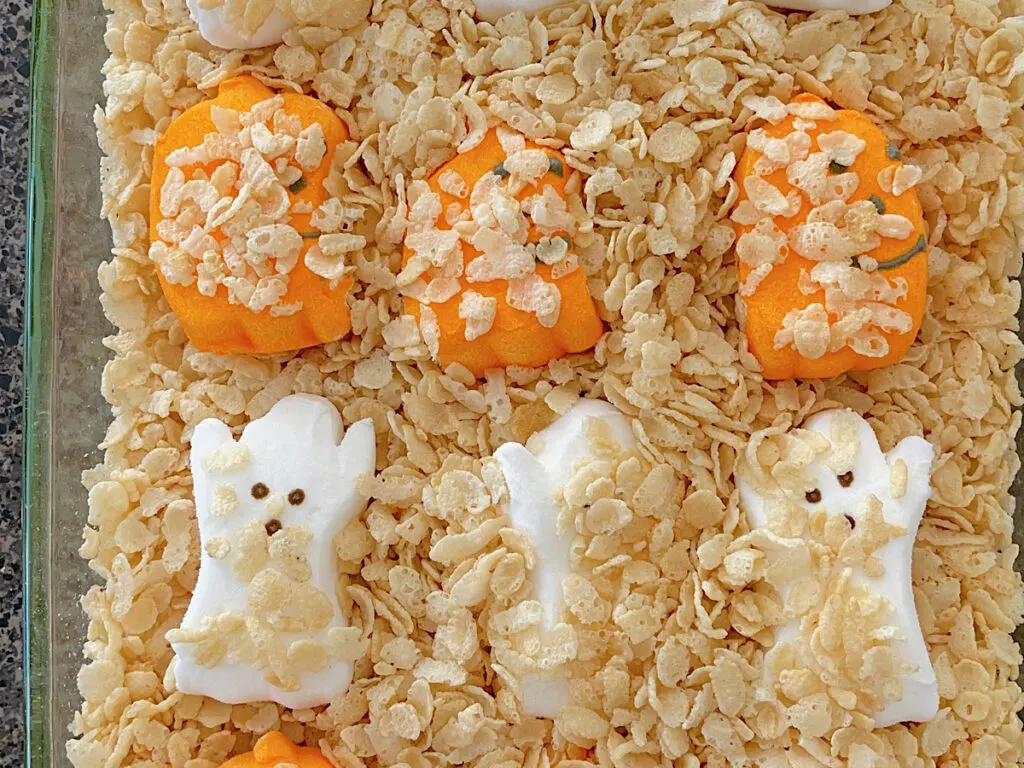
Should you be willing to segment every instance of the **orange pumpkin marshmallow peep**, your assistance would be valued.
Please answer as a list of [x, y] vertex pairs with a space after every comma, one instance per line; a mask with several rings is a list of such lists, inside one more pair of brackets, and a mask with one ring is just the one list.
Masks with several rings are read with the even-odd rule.
[[313, 747], [298, 747], [282, 733], [272, 730], [259, 738], [251, 752], [235, 756], [222, 764], [221, 768], [273, 768], [282, 764], [297, 766], [297, 768], [333, 768], [332, 764], [325, 758], [320, 749]]
[[444, 165], [425, 182], [414, 182], [409, 189], [409, 223], [404, 245], [403, 270], [397, 279], [405, 297], [405, 311], [417, 319], [424, 342], [442, 366], [457, 361], [479, 377], [488, 369], [515, 365], [537, 367], [566, 354], [585, 351], [596, 343], [604, 331], [571, 246], [576, 221], [566, 207], [565, 192], [568, 170], [560, 153], [528, 142], [522, 137], [503, 128], [489, 131], [481, 143]]
[[919, 168], [901, 163], [899, 152], [872, 121], [857, 111], [835, 110], [816, 96], [801, 94], [787, 106], [777, 104], [768, 126], [751, 131], [734, 175], [741, 190], [732, 217], [737, 233], [736, 250], [745, 330], [750, 349], [762, 365], [765, 379], [820, 378], [886, 366], [901, 360], [915, 338], [925, 311], [928, 267], [922, 210], [914, 187], [922, 175]]
[[353, 213], [327, 192], [336, 147], [349, 137], [345, 126], [333, 111], [314, 98], [294, 93], [277, 94], [249, 75], [223, 81], [216, 98], [192, 106], [171, 123], [156, 144], [150, 202], [150, 252], [166, 297], [192, 343], [200, 350], [224, 354], [285, 352], [336, 340], [351, 330], [346, 296], [353, 280], [348, 276], [351, 253], [366, 245], [363, 237], [343, 231], [351, 227]]

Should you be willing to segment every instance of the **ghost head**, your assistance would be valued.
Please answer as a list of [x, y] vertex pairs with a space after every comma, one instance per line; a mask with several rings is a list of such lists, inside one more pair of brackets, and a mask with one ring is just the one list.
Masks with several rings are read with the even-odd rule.
[[916, 436], [905, 438], [888, 454], [882, 454], [877, 438], [868, 422], [851, 411], [833, 410], [819, 413], [810, 418], [793, 440], [782, 443], [786, 453], [773, 467], [772, 476], [757, 476], [752, 464], [740, 478], [741, 501], [752, 526], [757, 528], [767, 524], [772, 504], [794, 504], [809, 511], [823, 510], [830, 516], [849, 516], [855, 520], [863, 511], [864, 502], [872, 495], [881, 502], [887, 522], [903, 526], [913, 539], [930, 492], [930, 479], [933, 450], [928, 442]]
[[317, 706], [343, 691], [351, 680], [350, 639], [335, 595], [337, 580], [332, 539], [365, 507], [366, 499], [356, 489], [356, 477], [374, 471], [375, 445], [372, 423], [367, 419], [352, 426], [343, 437], [342, 421], [333, 405], [323, 398], [294, 394], [279, 401], [265, 416], [247, 425], [236, 443], [228, 426], [212, 418], [198, 425], [192, 439], [191, 465], [202, 552], [197, 586], [180, 628], [168, 634], [176, 653], [175, 678], [178, 691], [205, 695], [229, 703], [271, 700], [293, 708]]

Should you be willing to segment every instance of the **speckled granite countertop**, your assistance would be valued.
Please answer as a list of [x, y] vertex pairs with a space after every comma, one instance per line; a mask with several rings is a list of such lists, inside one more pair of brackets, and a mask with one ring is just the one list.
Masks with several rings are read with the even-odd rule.
[[12, 0], [5, 4], [5, 20], [0, 30], [0, 490], [0, 660], [0, 767], [24, 765], [23, 749], [24, 737], [22, 685], [21, 535], [20, 526], [21, 476], [21, 421], [22, 407], [21, 340], [23, 324], [24, 254], [25, 227], [29, 56], [32, 0]]

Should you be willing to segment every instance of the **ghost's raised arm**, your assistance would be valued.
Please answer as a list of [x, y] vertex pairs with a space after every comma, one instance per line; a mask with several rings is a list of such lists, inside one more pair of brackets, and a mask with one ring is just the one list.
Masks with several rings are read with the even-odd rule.
[[760, 528], [766, 526], [768, 522], [767, 508], [766, 501], [763, 495], [757, 492], [748, 480], [737, 476], [737, 485], [739, 490], [741, 506], [746, 514], [748, 522], [751, 528]]
[[337, 449], [337, 459], [344, 481], [353, 482], [359, 475], [373, 472], [376, 464], [376, 443], [372, 419], [363, 419], [349, 427]]
[[206, 418], [194, 429], [190, 445], [190, 467], [193, 478], [193, 494], [196, 501], [197, 517], [202, 518], [209, 514], [209, 508], [207, 504], [198, 501], [209, 498], [210, 488], [210, 479], [205, 466], [206, 459], [215, 453], [223, 446], [235, 442], [229, 426], [214, 418]]
[[524, 447], [516, 443], [505, 443], [493, 454], [502, 469], [509, 492], [508, 517], [513, 527], [527, 534], [537, 554], [538, 562], [534, 577], [536, 596], [545, 609], [541, 624], [546, 631], [562, 620], [562, 579], [571, 572], [569, 557], [572, 532], [559, 533], [557, 526], [558, 510], [555, 501], [556, 490], [545, 466]]
[[[526, 534], [534, 547], [538, 562], [533, 572], [534, 596], [542, 605], [541, 625], [542, 633], [547, 633], [564, 618], [563, 579], [571, 573], [569, 550], [573, 535], [571, 530], [559, 534], [557, 527], [558, 509], [555, 499], [556, 488], [546, 466], [519, 443], [505, 443], [495, 452], [494, 456], [502, 470], [509, 493], [507, 512], [512, 527]], [[568, 683], [562, 675], [547, 680], [532, 674], [521, 680], [523, 713], [529, 716], [555, 718], [570, 699]]]
[[376, 442], [372, 419], [364, 419], [350, 426], [346, 431], [343, 439], [336, 449], [336, 458], [340, 473], [339, 479], [341, 484], [345, 489], [345, 499], [341, 512], [342, 527], [362, 511], [368, 499], [356, 490], [356, 480], [360, 475], [373, 473], [376, 465]]
[[886, 461], [889, 468], [889, 483], [895, 511], [900, 519], [891, 521], [904, 526], [910, 535], [914, 537], [931, 491], [931, 472], [934, 455], [934, 450], [931, 444], [922, 438], [915, 436], [905, 438], [891, 451], [886, 455]]

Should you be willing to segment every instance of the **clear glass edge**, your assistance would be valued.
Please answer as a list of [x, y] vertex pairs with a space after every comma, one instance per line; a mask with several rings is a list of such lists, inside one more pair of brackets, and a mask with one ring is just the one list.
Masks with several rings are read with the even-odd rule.
[[52, 755], [51, 721], [49, 710], [52, 669], [50, 662], [50, 506], [51, 432], [50, 428], [53, 337], [52, 255], [55, 206], [53, 192], [55, 119], [58, 94], [59, 34], [55, 0], [36, 0], [34, 5], [30, 79], [29, 151], [25, 285], [25, 328], [23, 346], [24, 395], [22, 460], [23, 638], [25, 744], [25, 766], [40, 768], [51, 765]]
[[[51, 430], [53, 365], [53, 257], [55, 201], [54, 193], [54, 143], [57, 132], [57, 105], [59, 98], [59, 7], [55, 0], [34, 0], [30, 70], [29, 158], [27, 200], [27, 233], [25, 249], [25, 323], [23, 342], [22, 544], [23, 560], [23, 648], [25, 740], [25, 766], [52, 766], [53, 748], [50, 705], [52, 688], [50, 579], [51, 571], [51, 497], [49, 483], [52, 466], [52, 434]], [[1020, 507], [1024, 499], [1024, 472], [1017, 474], [1009, 491], [1017, 503], [1016, 540], [1021, 541]], [[1024, 430], [1017, 432], [1018, 456], [1024, 456]], [[1024, 648], [1024, 624], [1013, 635]], [[1024, 389], [1024, 365], [1017, 366], [1017, 376]], [[1024, 304], [1017, 316], [1024, 326]]]

